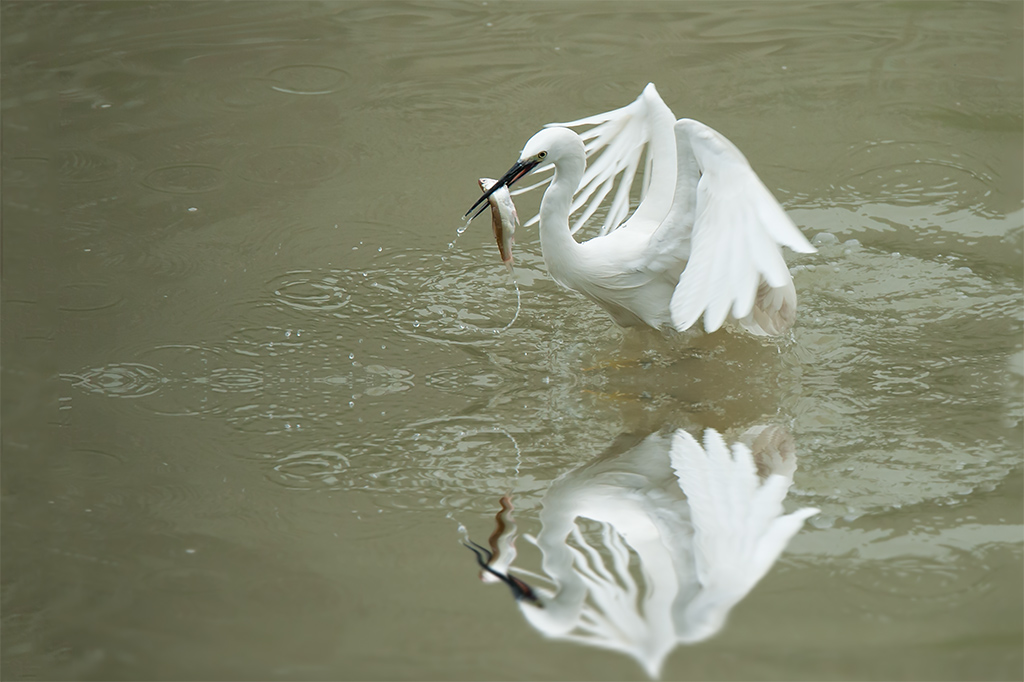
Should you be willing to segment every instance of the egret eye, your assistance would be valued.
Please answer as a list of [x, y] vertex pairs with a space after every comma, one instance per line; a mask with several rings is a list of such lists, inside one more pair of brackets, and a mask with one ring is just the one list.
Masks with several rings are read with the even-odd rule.
[[537, 154], [537, 159], [539, 160], [543, 160], [547, 155], [547, 151], [542, 151]]

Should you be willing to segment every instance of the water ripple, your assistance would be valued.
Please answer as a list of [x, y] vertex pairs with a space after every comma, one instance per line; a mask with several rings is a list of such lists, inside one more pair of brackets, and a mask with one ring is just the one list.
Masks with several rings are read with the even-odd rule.
[[359, 490], [375, 493], [376, 503], [385, 508], [447, 508], [488, 510], [495, 498], [520, 482], [522, 490], [533, 489], [532, 477], [522, 475], [532, 461], [524, 458], [515, 437], [480, 420], [469, 418], [446, 418], [441, 420], [404, 427], [389, 437], [371, 437], [358, 443], [345, 441], [281, 454], [269, 461], [268, 479], [290, 489], [313, 491], [338, 491]]
[[220, 349], [191, 345], [169, 345], [154, 348], [140, 354], [138, 359], [147, 361], [115, 363], [62, 375], [64, 379], [71, 381], [73, 386], [82, 390], [111, 397], [144, 399], [140, 405], [153, 412], [166, 415], [189, 415], [227, 413], [263, 390], [266, 380], [263, 369], [234, 366], [236, 356]]
[[94, 312], [114, 307], [122, 303], [124, 299], [110, 285], [102, 283], [80, 283], [65, 286], [61, 288], [59, 310], [67, 312]]
[[273, 464], [271, 480], [289, 488], [307, 490], [320, 488], [333, 489], [344, 488], [343, 481], [350, 476], [350, 458], [334, 450], [325, 448], [323, 449], [304, 449], [281, 457]]
[[490, 259], [481, 259], [478, 254], [454, 254], [441, 258], [436, 253], [411, 251], [392, 253], [387, 261], [372, 267], [319, 271], [293, 271], [279, 276], [267, 283], [271, 291], [270, 304], [282, 312], [297, 311], [305, 314], [306, 324], [312, 324], [309, 314], [365, 327], [380, 324], [410, 336], [448, 343], [493, 344], [497, 333], [513, 318], [516, 308], [515, 290], [506, 271]]
[[276, 286], [273, 292], [276, 300], [293, 309], [303, 311], [334, 312], [344, 307], [351, 301], [351, 295], [336, 277], [328, 275], [319, 280], [311, 279], [309, 271], [289, 272], [281, 278], [285, 280]]
[[244, 157], [234, 164], [238, 175], [244, 180], [259, 184], [292, 185], [302, 185], [319, 181], [334, 176], [342, 165], [342, 155], [337, 151], [322, 145], [298, 144], [271, 147], [256, 152]]
[[58, 177], [61, 182], [72, 183], [89, 183], [112, 179], [118, 175], [127, 164], [125, 160], [111, 152], [103, 150], [79, 149], [68, 149], [60, 151], [57, 158]]
[[[802, 492], [821, 494], [822, 524], [836, 518], [851, 519], [868, 512], [918, 503], [957, 504], [975, 491], [991, 489], [1014, 466], [1010, 460], [993, 455], [993, 440], [1014, 438], [1008, 430], [999, 435], [998, 423], [1013, 411], [1006, 398], [1005, 361], [1018, 347], [1020, 294], [1017, 284], [982, 278], [948, 257], [928, 259], [895, 253], [881, 253], [851, 241], [821, 245], [817, 263], [793, 267], [805, 314], [796, 330], [791, 360], [800, 363], [803, 386], [814, 388], [821, 398], [814, 402], [803, 400], [792, 409], [802, 423], [815, 465], [804, 472]], [[924, 408], [936, 425], [945, 421], [954, 428], [931, 428], [926, 434], [914, 426]], [[984, 357], [976, 353], [979, 346], [988, 349]]]
[[834, 171], [828, 174], [833, 180], [831, 195], [825, 201], [827, 206], [839, 203], [859, 204], [867, 201], [917, 205], [937, 201], [956, 206], [974, 206], [979, 198], [988, 196], [997, 189], [996, 173], [985, 160], [967, 157], [962, 150], [952, 150], [938, 144], [893, 140], [871, 140], [851, 145], [845, 156], [835, 159]]
[[155, 169], [147, 174], [140, 183], [146, 187], [153, 190], [172, 194], [196, 194], [214, 191], [220, 188], [223, 184], [222, 170], [214, 166], [203, 164], [176, 164]]
[[116, 363], [91, 369], [74, 374], [63, 375], [61, 377], [72, 381], [75, 387], [91, 392], [119, 398], [139, 398], [152, 395], [158, 392], [168, 380], [157, 369], [150, 366], [137, 363]]
[[266, 75], [267, 80], [275, 83], [270, 87], [279, 92], [298, 95], [326, 95], [340, 90], [348, 79], [349, 75], [346, 71], [329, 65], [313, 64], [296, 64], [278, 67], [272, 70]]
[[183, 111], [192, 112], [197, 108], [211, 113], [223, 115], [237, 115], [256, 110], [280, 107], [286, 104], [285, 100], [272, 91], [273, 81], [252, 75], [238, 74], [237, 75], [190, 80], [187, 86], [183, 88], [175, 102]]
[[486, 371], [470, 374], [465, 367], [453, 368], [443, 369], [433, 372], [425, 377], [425, 384], [448, 393], [467, 396], [485, 396], [490, 395], [506, 381], [501, 373], [490, 371]]
[[224, 393], [246, 393], [258, 391], [264, 385], [263, 370], [251, 368], [216, 368], [211, 371], [207, 377], [198, 378], [196, 382], [208, 384], [213, 391]]

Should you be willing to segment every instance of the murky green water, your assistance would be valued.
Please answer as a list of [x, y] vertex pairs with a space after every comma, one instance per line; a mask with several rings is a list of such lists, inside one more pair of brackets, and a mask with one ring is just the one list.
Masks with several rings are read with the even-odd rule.
[[[643, 647], [668, 637], [664, 679], [1019, 679], [1022, 671], [1022, 362], [1022, 13], [1019, 3], [512, 4], [488, 3], [4, 3], [2, 9], [3, 238], [2, 677], [10, 679], [645, 679]], [[518, 234], [516, 264], [523, 310], [509, 330], [517, 299], [483, 220], [447, 248], [482, 176], [503, 172], [540, 125], [607, 110], [630, 102], [652, 80], [676, 114], [705, 121], [733, 139], [820, 252], [790, 259], [802, 305], [793, 337], [776, 342], [723, 332], [674, 338], [620, 331], [595, 306], [557, 287], [545, 274], [535, 229]], [[513, 602], [505, 586], [482, 584], [459, 527], [485, 546], [506, 494], [520, 535], [514, 572], [539, 590], [549, 588], [538, 544], [595, 490], [658, 522], [669, 544], [688, 538], [679, 488], [669, 487], [662, 433], [718, 428], [730, 441], [764, 423], [791, 434], [793, 477], [785, 508], [820, 507], [761, 582], [740, 598], [715, 637], [676, 647], [671, 625], [606, 608], [604, 649], [546, 637], [530, 604]], [[676, 583], [614, 523], [579, 519], [570, 541], [581, 575], [616, 599], [615, 569], [651, 584]], [[607, 466], [629, 479], [606, 486]]]

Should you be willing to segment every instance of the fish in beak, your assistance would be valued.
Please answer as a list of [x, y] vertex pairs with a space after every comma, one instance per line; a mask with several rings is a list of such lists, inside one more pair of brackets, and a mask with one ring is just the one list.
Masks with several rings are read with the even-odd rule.
[[[500, 189], [510, 187], [516, 182], [535, 168], [541, 162], [536, 159], [531, 159], [526, 161], [519, 160], [479, 198], [463, 216], [465, 218], [471, 214], [479, 206], [487, 202], [492, 195]], [[481, 207], [470, 219], [470, 221], [478, 216], [486, 209], [486, 205]]]
[[487, 178], [480, 178], [478, 182], [481, 190], [489, 193], [488, 202], [491, 208], [492, 218], [492, 227], [502, 261], [511, 273], [513, 259], [511, 249], [515, 231], [519, 224], [516, 209], [507, 187], [498, 187], [493, 193], [489, 192], [497, 181]]

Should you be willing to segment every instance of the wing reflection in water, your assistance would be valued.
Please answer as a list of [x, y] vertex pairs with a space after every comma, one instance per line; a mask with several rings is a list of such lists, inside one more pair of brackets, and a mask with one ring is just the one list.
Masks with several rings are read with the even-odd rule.
[[597, 460], [560, 476], [543, 496], [540, 533], [531, 540], [541, 551], [544, 576], [517, 569], [517, 574], [551, 584], [552, 588], [532, 587], [510, 573], [516, 529], [510, 518], [511, 502], [504, 498], [490, 542], [493, 551], [473, 548], [486, 577], [509, 584], [527, 621], [546, 636], [618, 651], [634, 657], [652, 678], [658, 676], [665, 658], [679, 644], [691, 644], [710, 638], [722, 628], [729, 612], [769, 570], [788, 542], [818, 509], [804, 508], [784, 515], [782, 505], [797, 465], [792, 440], [780, 426], [758, 426], [747, 431], [731, 449], [715, 430], [706, 430], [702, 445], [685, 430], [651, 434], [638, 443], [619, 444]]

